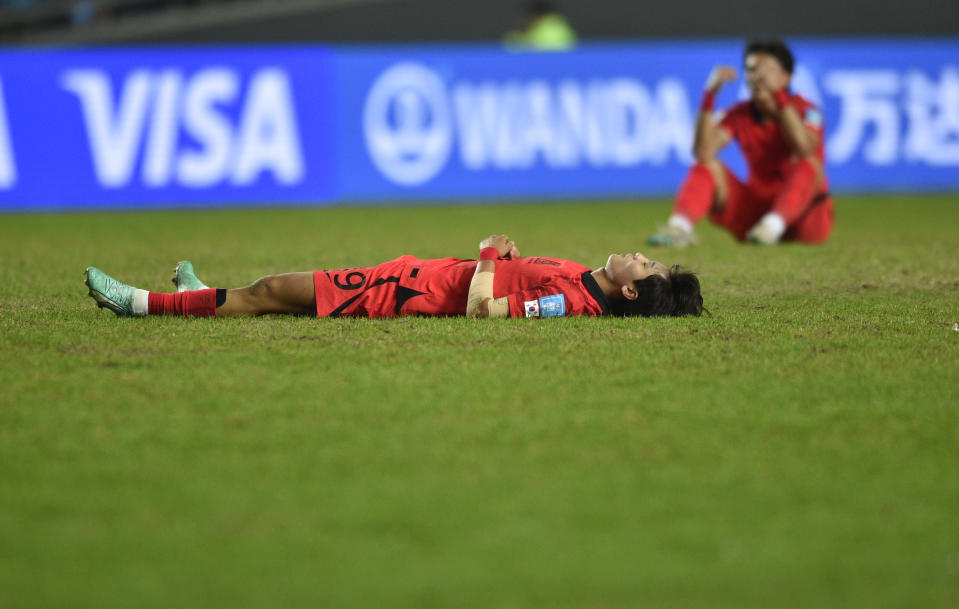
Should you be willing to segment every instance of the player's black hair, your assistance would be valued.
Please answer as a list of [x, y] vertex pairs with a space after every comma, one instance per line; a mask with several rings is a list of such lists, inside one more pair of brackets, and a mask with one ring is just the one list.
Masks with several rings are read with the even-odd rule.
[[640, 316], [644, 317], [659, 316], [700, 316], [704, 310], [699, 280], [695, 273], [683, 270], [677, 264], [670, 269], [668, 279], [657, 274], [633, 282], [639, 296], [634, 300], [626, 300], [610, 303], [610, 311], [613, 315], [625, 317]]
[[792, 53], [785, 43], [781, 40], [777, 39], [754, 39], [747, 42], [744, 52], [744, 58], [749, 55], [755, 53], [761, 53], [768, 54], [776, 58], [778, 62], [787, 73], [792, 74], [794, 67], [794, 58]]

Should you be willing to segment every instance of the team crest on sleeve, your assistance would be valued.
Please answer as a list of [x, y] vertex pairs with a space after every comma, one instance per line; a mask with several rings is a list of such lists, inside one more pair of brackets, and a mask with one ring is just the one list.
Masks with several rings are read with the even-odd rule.
[[805, 114], [805, 123], [812, 127], [817, 128], [821, 128], [823, 121], [823, 117], [820, 111], [814, 108], [809, 108]]
[[566, 304], [564, 294], [555, 294], [542, 297], [535, 300], [525, 301], [524, 305], [525, 317], [561, 317], [566, 315]]

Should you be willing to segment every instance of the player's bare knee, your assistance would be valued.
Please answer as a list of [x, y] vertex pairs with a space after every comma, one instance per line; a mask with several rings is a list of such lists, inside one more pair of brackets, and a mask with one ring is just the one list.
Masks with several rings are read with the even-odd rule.
[[277, 275], [269, 275], [257, 279], [249, 288], [249, 293], [252, 298], [259, 301], [272, 301], [278, 291], [278, 284], [281, 280]]

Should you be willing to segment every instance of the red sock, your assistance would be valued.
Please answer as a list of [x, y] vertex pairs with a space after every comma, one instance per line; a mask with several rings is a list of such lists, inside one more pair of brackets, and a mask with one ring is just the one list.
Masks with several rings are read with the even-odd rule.
[[809, 160], [803, 159], [796, 162], [786, 179], [785, 184], [775, 200], [772, 210], [781, 216], [788, 227], [792, 224], [806, 211], [815, 194], [817, 176], [815, 167]]
[[148, 314], [155, 315], [170, 314], [184, 316], [216, 316], [216, 287], [198, 290], [175, 293], [163, 293], [149, 292], [148, 297]]
[[681, 215], [694, 224], [704, 217], [712, 206], [715, 192], [715, 187], [712, 175], [705, 165], [698, 163], [692, 166], [676, 197], [673, 213]]

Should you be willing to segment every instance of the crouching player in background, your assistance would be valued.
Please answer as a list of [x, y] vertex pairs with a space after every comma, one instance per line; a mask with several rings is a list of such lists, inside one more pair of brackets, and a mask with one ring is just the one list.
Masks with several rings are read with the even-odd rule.
[[236, 289], [209, 288], [196, 277], [191, 263], [182, 261], [174, 272], [175, 293], [149, 292], [118, 282], [93, 266], [86, 269], [85, 282], [98, 306], [108, 308], [119, 316], [158, 314], [235, 317], [268, 314], [296, 314], [329, 317], [348, 316], [387, 318], [401, 315], [495, 317], [630, 316], [699, 316], [704, 308], [698, 279], [693, 273], [646, 259], [642, 254], [611, 254], [604, 266], [593, 270], [571, 261], [544, 257], [522, 257], [512, 240], [502, 234], [482, 240], [478, 260], [451, 258], [421, 260], [409, 255], [372, 267], [292, 273], [263, 277], [247, 287]]
[[[693, 226], [708, 213], [713, 222], [728, 229], [739, 240], [759, 244], [774, 244], [784, 239], [816, 244], [825, 241], [831, 230], [834, 212], [823, 171], [824, 163], [822, 114], [810, 101], [789, 91], [794, 62], [791, 51], [781, 41], [754, 41], [747, 44], [744, 55], [745, 77], [751, 99], [735, 105], [716, 119], [713, 114], [715, 96], [723, 85], [737, 80], [735, 69], [723, 66], [715, 68], [708, 79], [696, 123], [693, 151], [696, 161], [680, 188], [667, 226], [648, 240], [650, 244], [682, 247], [696, 242]], [[716, 156], [733, 138], [737, 141], [747, 161], [749, 174], [746, 183], [741, 182]]]

